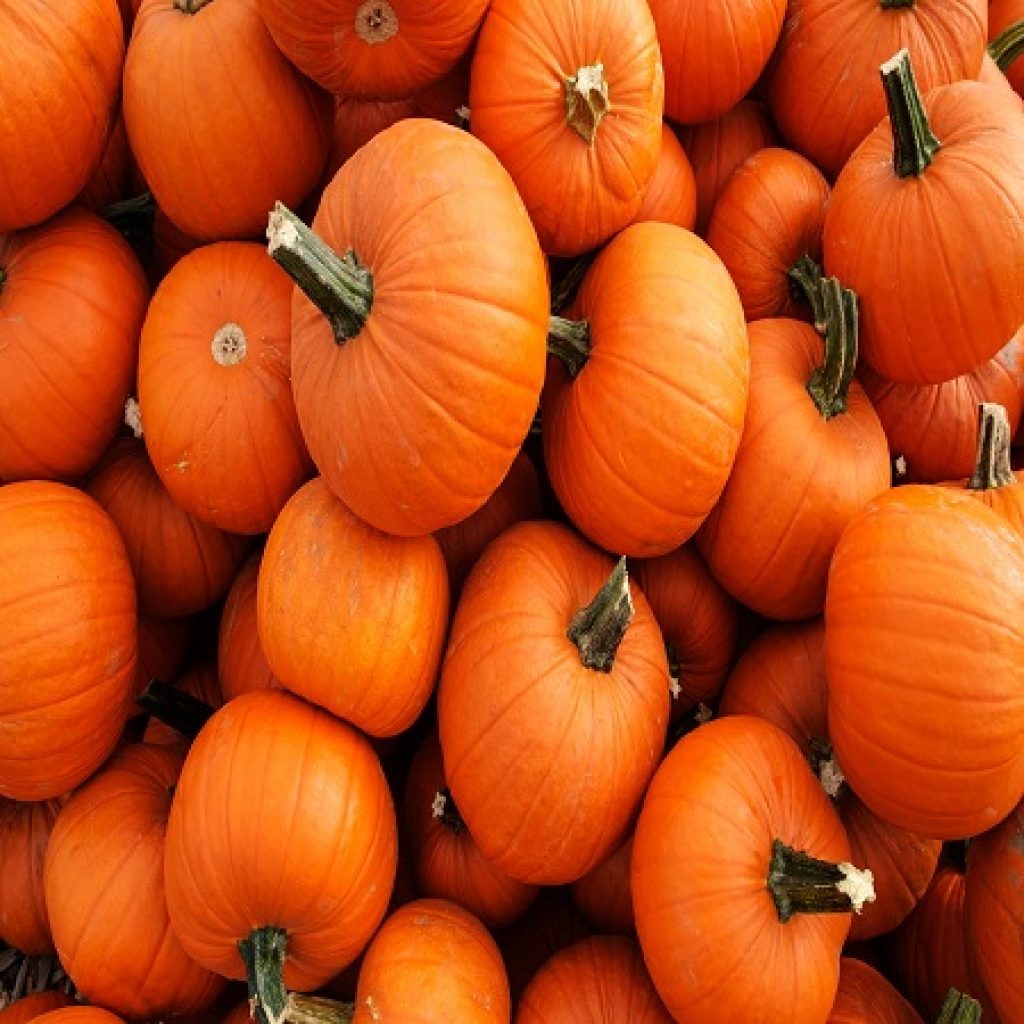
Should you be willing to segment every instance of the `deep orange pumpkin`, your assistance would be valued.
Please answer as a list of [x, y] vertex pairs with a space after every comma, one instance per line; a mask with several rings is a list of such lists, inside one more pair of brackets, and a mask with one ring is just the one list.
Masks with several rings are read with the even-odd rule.
[[0, 1011], [0, 1023], [5, 1024], [27, 1024], [41, 1016], [55, 1010], [73, 1005], [73, 999], [62, 990], [46, 990], [25, 995]]
[[0, 44], [4, 53], [4, 116], [0, 121], [0, 234], [42, 222], [70, 202], [82, 189], [100, 158], [115, 115], [124, 47], [121, 20], [115, 0], [11, 0], [0, 14]]
[[617, 850], [571, 886], [572, 899], [588, 922], [599, 932], [632, 935], [635, 931], [630, 879], [633, 839], [631, 835]]
[[0, 647], [0, 795], [30, 802], [59, 796], [85, 780], [107, 758], [117, 742], [128, 711], [137, 659], [136, 592], [125, 546], [113, 522], [90, 497], [61, 483], [25, 482], [0, 487]]
[[312, 466], [301, 435], [290, 386], [290, 280], [267, 255], [262, 246], [229, 241], [201, 248], [182, 258], [157, 288], [143, 324], [139, 356], [138, 393], [147, 451], [161, 481], [182, 508], [204, 522], [233, 533], [252, 534], [268, 531], [287, 499], [310, 473]]
[[1016, 98], [1018, 102], [1021, 102], [1020, 96], [1014, 89], [989, 52], [985, 52], [977, 79], [981, 83], [998, 89], [1010, 98]]
[[[403, 535], [420, 535], [462, 520], [481, 506], [504, 478], [533, 420], [543, 379], [549, 296], [545, 261], [511, 180], [488, 149], [463, 131], [431, 120], [409, 118], [380, 133], [347, 162], [325, 192], [313, 226], [334, 253], [355, 252], [352, 261], [331, 260], [331, 296], [319, 300], [335, 315], [335, 328], [313, 303], [296, 292], [292, 320], [293, 390], [302, 431], [316, 465], [333, 491], [358, 515], [376, 528]], [[271, 248], [278, 261], [302, 261], [311, 244], [296, 223], [281, 211], [274, 217]]]
[[555, 493], [574, 524], [592, 541], [615, 553], [645, 558], [667, 554], [692, 536], [714, 506], [726, 484], [740, 440], [747, 403], [749, 372], [747, 329], [734, 284], [713, 251], [693, 234], [674, 225], [647, 222], [631, 225], [606, 246], [589, 269], [567, 319], [552, 318], [549, 348], [552, 353], [542, 401], [542, 437], [546, 466]]
[[199, 240], [259, 238], [275, 200], [297, 205], [319, 180], [327, 157], [330, 138], [331, 99], [298, 74], [278, 50], [251, 0], [214, 3], [204, 0], [145, 0], [137, 14], [125, 61], [123, 109], [131, 149], [161, 209], [179, 229]]
[[457, 806], [485, 857], [514, 878], [543, 885], [574, 881], [610, 854], [621, 841], [661, 753], [668, 721], [668, 669], [662, 637], [644, 596], [629, 588], [624, 568], [559, 524], [540, 521], [517, 524], [492, 543], [471, 573], [456, 612], [438, 693], [438, 720], [446, 777]]
[[269, 666], [282, 685], [375, 736], [393, 736], [409, 728], [422, 711], [433, 690], [443, 650], [449, 610], [449, 590], [443, 556], [433, 536], [405, 538], [384, 534], [361, 521], [318, 478], [303, 486], [288, 502], [270, 532], [260, 568], [257, 587], [257, 630]]
[[242, 693], [254, 690], [277, 688], [281, 686], [267, 663], [257, 631], [257, 582], [262, 553], [258, 552], [249, 558], [237, 574], [226, 599], [220, 621], [218, 637], [217, 665], [224, 699], [230, 700]]
[[49, 478], [74, 479], [91, 469], [115, 435], [135, 374], [136, 346], [148, 299], [146, 280], [129, 246], [111, 227], [84, 209], [70, 209], [39, 228], [0, 238], [0, 481]]
[[[200, 701], [206, 706], [215, 709], [223, 705], [224, 697], [219, 680], [217, 664], [213, 661], [205, 660], [193, 664], [174, 681], [174, 688]], [[192, 738], [175, 726], [167, 723], [154, 714], [149, 718], [142, 740], [147, 744], [174, 748], [185, 754]]]
[[840, 963], [839, 985], [834, 1004], [826, 1024], [922, 1024], [921, 1018], [913, 1008], [886, 979], [873, 968], [860, 960], [844, 957]]
[[471, 131], [496, 153], [512, 177], [533, 220], [542, 248], [550, 255], [575, 256], [595, 248], [634, 220], [643, 203], [643, 194], [654, 173], [662, 138], [664, 79], [654, 20], [645, 1], [637, 0], [492, 0], [476, 48], [470, 78]]
[[92, 1002], [134, 1019], [158, 1018], [165, 1015], [194, 1013], [212, 1004], [224, 982], [189, 959], [171, 929], [164, 893], [163, 871], [166, 822], [181, 764], [180, 754], [143, 743], [122, 748], [102, 770], [71, 797], [59, 816], [46, 852], [44, 882], [51, 926], [59, 958], [78, 990]]
[[45, 1024], [125, 1024], [121, 1017], [99, 1007], [75, 1005], [69, 1007], [53, 1010], [34, 1019]]
[[635, 218], [635, 222], [652, 220], [672, 224], [692, 230], [696, 219], [696, 183], [690, 162], [675, 133], [667, 123], [663, 123], [661, 146], [654, 172], [644, 191], [640, 209]]
[[118, 107], [115, 120], [108, 136], [101, 159], [78, 197], [78, 201], [100, 215], [109, 207], [129, 195], [129, 172], [132, 159], [123, 118]]
[[1024, 95], [1024, 64], [1021, 60], [1021, 31], [1018, 26], [1024, 19], [1024, 4], [1019, 0], [990, 0], [988, 8], [988, 29], [989, 51], [993, 56], [993, 62], [1018, 95]]

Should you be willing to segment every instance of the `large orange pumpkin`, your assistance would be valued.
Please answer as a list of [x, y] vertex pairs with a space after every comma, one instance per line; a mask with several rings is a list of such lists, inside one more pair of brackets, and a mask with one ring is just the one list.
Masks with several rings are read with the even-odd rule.
[[100, 1007], [76, 1005], [50, 1011], [34, 1019], [45, 1024], [125, 1024], [122, 1018]]
[[641, 207], [635, 218], [636, 222], [651, 220], [674, 224], [692, 231], [696, 218], [696, 183], [690, 162], [674, 131], [667, 123], [663, 123], [661, 146], [654, 172], [644, 191]]
[[587, 920], [598, 932], [631, 935], [635, 933], [635, 928], [630, 881], [633, 839], [632, 834], [619, 848], [570, 887], [573, 902]]
[[[461, 520], [480, 507], [504, 478], [533, 420], [543, 379], [548, 302], [546, 265], [523, 206], [508, 175], [487, 148], [463, 131], [434, 121], [409, 118], [380, 133], [347, 162], [326, 190], [314, 223], [322, 243], [282, 210], [271, 220], [271, 253], [312, 290], [321, 308], [297, 292], [293, 303], [292, 350], [293, 387], [300, 424], [314, 462], [332, 490], [359, 516], [378, 529], [405, 535], [423, 534]], [[310, 260], [326, 261], [328, 286], [318, 285]]]
[[25, 995], [0, 1011], [0, 1023], [5, 1024], [27, 1024], [41, 1016], [55, 1010], [73, 1005], [74, 1001], [67, 993], [59, 989], [51, 989]]
[[229, 700], [242, 693], [252, 690], [278, 688], [282, 685], [273, 674], [262, 648], [257, 629], [257, 584], [262, 551], [250, 557], [237, 574], [225, 601], [220, 621], [218, 635], [217, 666], [224, 699]]
[[127, 243], [108, 225], [87, 210], [75, 208], [32, 230], [0, 238], [0, 481], [49, 478], [74, 479], [92, 468], [116, 433], [134, 377], [138, 338], [149, 295], [144, 275]]
[[1005, 76], [1009, 83], [1019, 95], [1024, 95], [1024, 62], [1020, 60], [1024, 41], [1024, 4], [1019, 0], [990, 0], [988, 11], [988, 28], [989, 50], [997, 67]]
[[125, 721], [131, 697], [137, 654], [136, 592], [124, 544], [113, 522], [96, 502], [82, 492], [54, 482], [23, 482], [0, 487], [0, 644], [0, 795], [27, 801], [47, 799], [61, 795], [88, 778], [113, 750]]
[[839, 985], [833, 1007], [826, 1024], [924, 1024], [915, 1010], [886, 979], [873, 968], [864, 962], [844, 956], [840, 964]]

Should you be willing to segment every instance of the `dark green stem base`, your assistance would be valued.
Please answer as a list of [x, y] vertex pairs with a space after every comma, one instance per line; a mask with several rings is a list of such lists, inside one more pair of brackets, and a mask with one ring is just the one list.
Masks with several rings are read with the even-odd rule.
[[774, 839], [766, 886], [774, 899], [780, 922], [786, 924], [796, 913], [842, 913], [860, 909], [862, 902], [874, 899], [873, 891], [867, 896], [851, 896], [848, 892], [850, 880], [857, 872], [850, 865], [838, 865], [812, 857], [803, 852], [794, 850], [778, 839]]
[[938, 1018], [936, 1024], [979, 1024], [982, 1018], [982, 1010], [978, 1001], [951, 988], [947, 994]]
[[824, 313], [825, 329], [824, 363], [813, 372], [805, 386], [823, 418], [827, 420], [846, 412], [849, 387], [853, 379], [858, 353], [858, 311], [856, 295], [850, 290], [843, 288], [835, 277], [821, 280], [820, 293]]
[[467, 831], [467, 827], [461, 815], [449, 789], [446, 787], [436, 792], [434, 799], [433, 813], [450, 832], [457, 836], [463, 834]]
[[577, 648], [584, 666], [595, 671], [610, 672], [613, 665], [616, 652], [633, 617], [634, 608], [629, 586], [626, 558], [622, 557], [591, 603], [576, 613], [569, 626], [567, 635]]
[[173, 0], [173, 8], [183, 13], [191, 15], [196, 13], [213, 0]]
[[262, 927], [254, 930], [244, 939], [238, 941], [238, 949], [246, 969], [248, 992], [254, 1018], [258, 1024], [280, 1024], [284, 1019], [289, 997], [282, 979], [287, 945], [287, 934], [283, 929], [271, 927]]
[[1024, 19], [1009, 25], [1002, 33], [989, 43], [988, 52], [1001, 71], [1006, 73], [1016, 61], [1024, 52]]
[[932, 162], [940, 147], [940, 143], [931, 130], [912, 68], [909, 52], [904, 49], [880, 67], [880, 71], [885, 91], [894, 140], [894, 171], [901, 178], [920, 176]]
[[548, 352], [558, 357], [563, 363], [570, 378], [575, 379], [585, 366], [590, 356], [591, 350], [590, 330], [588, 321], [573, 321], [557, 316], [550, 316], [547, 346]]
[[1016, 483], [1011, 463], [1011, 433], [1007, 413], [1004, 407], [995, 403], [980, 403], [978, 411], [978, 440], [975, 467], [967, 486], [972, 490], [990, 490]]
[[177, 731], [190, 740], [194, 740], [215, 710], [203, 701], [154, 678], [137, 698], [138, 705], [146, 712]]
[[915, 7], [916, 0], [880, 0], [880, 5], [882, 9], [905, 9]]
[[351, 1024], [355, 1014], [355, 1004], [335, 1001], [326, 998], [290, 993], [283, 1020], [291, 1024]]
[[808, 255], [804, 255], [788, 273], [791, 293], [795, 299], [804, 301], [810, 306], [815, 329], [824, 335], [825, 329], [825, 311], [821, 294], [822, 270], [818, 263]]
[[583, 254], [576, 258], [561, 277], [556, 286], [552, 291], [550, 310], [552, 315], [561, 315], [571, 304], [575, 300], [585, 275], [596, 258], [597, 250]]

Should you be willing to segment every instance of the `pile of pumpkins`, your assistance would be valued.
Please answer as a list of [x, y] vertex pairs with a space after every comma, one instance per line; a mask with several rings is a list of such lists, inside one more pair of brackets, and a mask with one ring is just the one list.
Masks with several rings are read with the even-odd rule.
[[1024, 0], [104, 0], [5, 0], [0, 6], [0, 790], [0, 1024], [146, 1022], [492, 1024], [1023, 1024], [1024, 1005], [1024, 481], [1013, 468], [1024, 378], [1024, 58]]

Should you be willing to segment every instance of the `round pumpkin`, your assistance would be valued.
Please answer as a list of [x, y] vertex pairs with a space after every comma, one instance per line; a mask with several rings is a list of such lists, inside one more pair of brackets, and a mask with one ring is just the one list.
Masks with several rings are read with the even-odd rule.
[[211, 1004], [223, 986], [222, 980], [190, 960], [172, 931], [165, 902], [163, 875], [165, 829], [173, 790], [182, 763], [178, 753], [145, 744], [123, 747], [95, 777], [73, 794], [58, 818], [46, 852], [44, 882], [51, 926], [60, 960], [78, 990], [92, 1002], [134, 1019], [156, 1019], [164, 1015], [197, 1013]]
[[5, 1024], [28, 1024], [43, 1015], [55, 1010], [73, 1005], [74, 1001], [67, 993], [59, 989], [52, 989], [27, 994], [0, 1010], [0, 1023]]
[[290, 282], [259, 245], [227, 241], [201, 248], [182, 258], [161, 283], [151, 301], [142, 332], [139, 356], [138, 393], [147, 451], [159, 477], [175, 501], [191, 515], [229, 533], [252, 534], [268, 531], [284, 504], [310, 473], [311, 465], [299, 428], [290, 386]]
[[552, 353], [542, 401], [542, 437], [546, 466], [554, 490], [570, 519], [590, 540], [615, 553], [645, 558], [667, 554], [695, 534], [726, 486], [742, 431], [748, 396], [749, 364], [747, 330], [735, 287], [718, 258], [702, 240], [675, 225], [647, 222], [629, 226], [604, 248], [589, 270], [567, 318], [551, 318], [549, 349]]
[[136, 592], [125, 547], [114, 524], [97, 503], [82, 492], [59, 483], [23, 481], [0, 488], [0, 651], [0, 795], [23, 801], [45, 800], [65, 793], [88, 778], [108, 756], [118, 741], [129, 708], [137, 656]]
[[[617, 564], [559, 524], [540, 521], [516, 524], [490, 545], [468, 578], [455, 615], [438, 691], [438, 722], [447, 781], [463, 819], [487, 860], [514, 878], [539, 885], [575, 881], [609, 854], [622, 840], [660, 756], [669, 719], [668, 669], [662, 637], [644, 596], [630, 587], [623, 560]], [[500, 700], [494, 687], [500, 679]]]
[[101, 216], [107, 208], [126, 198], [130, 193], [129, 172], [132, 158], [122, 114], [119, 107], [100, 160], [78, 197], [77, 201]]
[[634, 934], [635, 928], [630, 881], [633, 839], [631, 835], [616, 851], [571, 886], [572, 899], [585, 918], [598, 932], [630, 935]]
[[653, 220], [676, 225], [692, 231], [696, 219], [696, 184], [693, 171], [686, 153], [673, 130], [667, 123], [663, 123], [661, 146], [654, 172], [644, 191], [640, 209], [635, 218], [635, 222]]
[[545, 261], [513, 184], [493, 155], [464, 131], [430, 120], [409, 118], [380, 133], [347, 162], [325, 192], [313, 226], [333, 253], [355, 253], [350, 258], [330, 257], [330, 295], [319, 292], [308, 260], [323, 247], [293, 218], [278, 210], [270, 229], [272, 254], [312, 289], [332, 320], [303, 295], [295, 294], [292, 317], [293, 390], [301, 428], [314, 462], [333, 491], [359, 516], [378, 529], [401, 535], [420, 535], [461, 520], [479, 508], [503, 480], [533, 420], [543, 379], [548, 296]]
[[988, 7], [988, 50], [996, 67], [1019, 95], [1024, 95], [1024, 63], [1020, 60], [1024, 38], [1024, 4], [1019, 0], [990, 0]]
[[180, 230], [200, 241], [259, 238], [275, 200], [297, 205], [318, 182], [326, 160], [330, 141], [331, 99], [298, 74], [279, 51], [257, 11], [256, 0], [235, 0], [217, 3], [206, 0], [145, 0], [137, 14], [124, 66], [123, 111], [132, 151], [160, 208]]
[[41, 1021], [45, 1024], [125, 1024], [122, 1018], [103, 1008], [90, 1006], [75, 1005], [50, 1011], [35, 1018], [36, 1021]]
[[826, 1024], [923, 1024], [922, 1019], [913, 1008], [885, 978], [869, 965], [859, 960], [844, 956], [840, 963], [839, 985], [834, 1004]]
[[112, 228], [87, 210], [75, 208], [62, 213], [40, 228], [0, 237], [0, 481], [47, 478], [73, 479], [90, 470], [117, 432], [135, 372], [136, 346], [148, 299], [146, 280], [129, 246]]
[[492, 0], [474, 53], [470, 87], [471, 129], [499, 158], [512, 177], [535, 226], [543, 250], [553, 256], [574, 256], [596, 248], [635, 219], [643, 203], [643, 194], [654, 173], [662, 138], [664, 78], [654, 20], [644, 0], [558, 0]]
[[250, 557], [238, 572], [225, 601], [220, 621], [218, 634], [217, 667], [224, 700], [230, 700], [242, 693], [252, 690], [280, 688], [281, 684], [274, 675], [266, 659], [257, 630], [257, 581], [262, 556], [261, 552]]
[[136, 698], [153, 679], [167, 681], [176, 677], [184, 662], [193, 641], [194, 621], [187, 618], [170, 619], [156, 617], [141, 613], [138, 617], [138, 657], [133, 692]]
[[[996, 88], [1009, 98], [1016, 99], [1018, 103], [1021, 102], [1020, 96], [1015, 90], [989, 52], [985, 52], [977, 79], [981, 83]], [[1020, 37], [1023, 42], [1024, 37]]]

